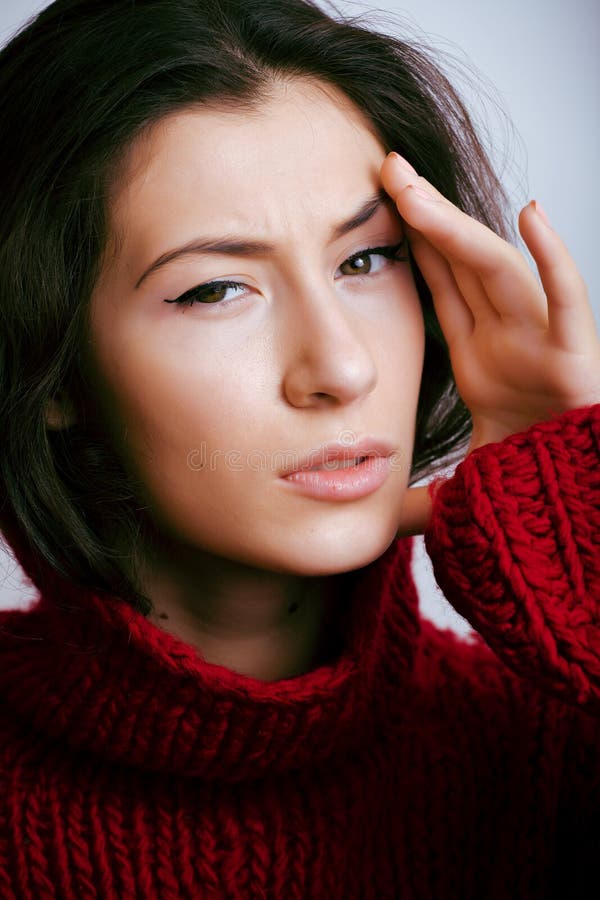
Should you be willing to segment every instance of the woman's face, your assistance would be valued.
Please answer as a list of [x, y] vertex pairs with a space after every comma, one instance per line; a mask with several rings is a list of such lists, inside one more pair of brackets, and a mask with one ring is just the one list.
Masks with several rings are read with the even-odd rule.
[[[347, 261], [368, 248], [395, 247], [403, 238], [402, 223], [391, 202], [368, 203], [382, 191], [379, 171], [386, 152], [362, 116], [342, 94], [299, 80], [274, 88], [273, 97], [251, 112], [202, 107], [171, 115], [132, 147], [111, 207], [112, 224], [121, 241], [116, 254], [107, 260], [93, 297], [90, 363], [103, 416], [122, 458], [144, 485], [149, 514], [161, 533], [173, 541], [263, 569], [307, 575], [325, 575], [355, 569], [377, 558], [392, 541], [409, 475], [424, 344], [421, 310], [408, 263], [378, 252]], [[383, 441], [394, 452], [383, 484], [363, 497], [332, 499], [308, 495], [281, 475], [332, 441], [346, 446], [366, 437]], [[216, 280], [235, 283], [196, 290], [194, 306], [166, 302]], [[175, 255], [172, 251], [193, 243], [206, 246]]]

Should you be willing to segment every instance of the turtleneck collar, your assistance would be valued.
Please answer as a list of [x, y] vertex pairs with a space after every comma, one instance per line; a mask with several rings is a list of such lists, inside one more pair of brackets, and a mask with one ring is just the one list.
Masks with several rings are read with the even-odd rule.
[[17, 715], [48, 736], [101, 758], [148, 771], [162, 771], [223, 781], [238, 781], [318, 763], [372, 740], [384, 720], [387, 700], [398, 710], [398, 693], [408, 682], [420, 630], [417, 596], [410, 568], [412, 539], [395, 540], [377, 561], [344, 577], [347, 595], [338, 624], [340, 643], [335, 658], [304, 674], [275, 682], [264, 682], [205, 661], [194, 647], [167, 633], [117, 597], [100, 595], [60, 578], [13, 535], [6, 535], [18, 560], [41, 593], [32, 608], [0, 614], [0, 696]]

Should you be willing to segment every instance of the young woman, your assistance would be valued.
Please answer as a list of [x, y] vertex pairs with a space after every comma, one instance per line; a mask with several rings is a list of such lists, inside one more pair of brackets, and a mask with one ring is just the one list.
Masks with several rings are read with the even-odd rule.
[[[2, 532], [40, 593], [33, 607], [0, 617], [0, 895], [4, 898], [482, 898], [582, 896], [600, 845], [599, 723], [600, 699], [599, 523], [600, 345], [584, 283], [563, 243], [534, 201], [521, 210], [518, 227], [538, 266], [541, 284], [510, 240], [503, 195], [460, 100], [424, 49], [325, 14], [304, 0], [58, 0], [32, 21], [0, 53], [2, 128], [0, 178], [0, 393]], [[467, 643], [421, 619], [410, 569], [411, 535], [423, 531], [440, 586], [479, 634]], [[412, 484], [456, 456], [464, 456], [453, 476], [419, 489]]]

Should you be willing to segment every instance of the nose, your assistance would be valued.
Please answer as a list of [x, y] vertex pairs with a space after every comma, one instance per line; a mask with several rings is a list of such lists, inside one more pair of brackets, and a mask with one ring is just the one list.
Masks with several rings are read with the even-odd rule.
[[376, 386], [378, 375], [374, 359], [367, 342], [360, 321], [336, 291], [333, 285], [296, 286], [291, 305], [292, 310], [287, 323], [290, 349], [286, 357], [287, 363], [284, 374], [283, 387], [287, 401], [297, 407], [313, 407], [348, 404], [369, 394]]

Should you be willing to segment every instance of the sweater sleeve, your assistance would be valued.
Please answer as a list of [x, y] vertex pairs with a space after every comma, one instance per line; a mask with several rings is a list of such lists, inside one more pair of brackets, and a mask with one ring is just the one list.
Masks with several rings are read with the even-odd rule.
[[452, 477], [436, 485], [431, 521], [424, 537], [438, 583], [450, 603], [467, 619], [508, 667], [541, 689], [595, 717], [600, 713], [600, 404], [569, 411], [498, 442], [478, 448], [458, 465]]

